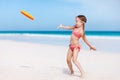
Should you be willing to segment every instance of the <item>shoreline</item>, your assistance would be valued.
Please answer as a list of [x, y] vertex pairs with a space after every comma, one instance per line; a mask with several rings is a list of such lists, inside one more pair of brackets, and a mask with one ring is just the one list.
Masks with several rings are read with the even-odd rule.
[[[16, 36], [14, 35], [23, 36], [34, 36], [38, 37], [36, 36], [41, 37], [54, 37], [65, 38], [69, 38], [71, 35], [57, 34], [35, 34], [23, 33], [24, 34], [18, 33], [5, 33], [7, 34], [1, 33], [0, 36]], [[101, 35], [87, 35], [85, 36], [89, 38], [100, 39], [106, 39], [104, 38], [109, 39], [120, 39], [120, 36], [111, 36], [107, 35], [109, 36], [105, 35], [107, 36]]]
[[[70, 35], [53, 35], [37, 34], [38, 35], [34, 34], [0, 34], [0, 40], [10, 40], [20, 42], [26, 42], [30, 43], [43, 44], [55, 45], [62, 46], [67, 46], [68, 48], [69, 43]], [[112, 52], [119, 53], [120, 51], [119, 47], [120, 43], [120, 37], [107, 37], [103, 36], [105, 37], [101, 36], [103, 37], [95, 36], [86, 36], [88, 40], [92, 45], [93, 43], [93, 46], [96, 46], [98, 51], [107, 52], [112, 53], [110, 52], [114, 53]], [[84, 43], [82, 39], [80, 39], [80, 44], [81, 44], [83, 48], [81, 49], [89, 50], [88, 46]]]

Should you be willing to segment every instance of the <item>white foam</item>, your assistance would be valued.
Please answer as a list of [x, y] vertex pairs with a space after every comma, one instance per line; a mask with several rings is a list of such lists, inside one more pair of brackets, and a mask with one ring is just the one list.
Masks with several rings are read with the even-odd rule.
[[[65, 39], [69, 39], [71, 35], [60, 35], [46, 34], [21, 34], [19, 33], [15, 34], [9, 33], [11, 34], [0, 34], [0, 36], [20, 36], [33, 37], [42, 37], [55, 38]], [[120, 40], [120, 36], [86, 36], [87, 38], [92, 39], [109, 39], [112, 40], [110, 39], [115, 40]]]
[[[23, 36], [27, 36], [38, 37], [42, 37], [55, 38], [59, 38], [66, 39], [70, 38], [71, 35], [60, 35], [46, 34], [23, 34]], [[120, 36], [86, 36], [87, 38], [94, 39], [109, 39], [112, 40], [110, 39], [115, 40], [120, 40]]]
[[23, 34], [23, 36], [32, 37], [43, 37], [52, 38], [56, 38], [67, 39], [71, 36], [67, 35], [58, 35], [46, 34]]
[[110, 39], [115, 40], [120, 40], [120, 36], [87, 36], [88, 38], [93, 39], [109, 39], [112, 40]]

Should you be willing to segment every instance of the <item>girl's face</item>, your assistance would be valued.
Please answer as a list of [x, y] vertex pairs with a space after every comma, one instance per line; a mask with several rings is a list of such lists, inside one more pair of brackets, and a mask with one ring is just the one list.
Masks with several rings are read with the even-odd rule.
[[76, 18], [76, 27], [78, 27], [82, 26], [84, 22], [77, 17]]

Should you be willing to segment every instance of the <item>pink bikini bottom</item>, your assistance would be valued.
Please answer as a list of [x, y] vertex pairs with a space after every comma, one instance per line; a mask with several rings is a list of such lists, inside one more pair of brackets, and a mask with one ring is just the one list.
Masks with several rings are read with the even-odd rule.
[[69, 47], [72, 51], [76, 48], [80, 51], [80, 46], [75, 46], [70, 44]]

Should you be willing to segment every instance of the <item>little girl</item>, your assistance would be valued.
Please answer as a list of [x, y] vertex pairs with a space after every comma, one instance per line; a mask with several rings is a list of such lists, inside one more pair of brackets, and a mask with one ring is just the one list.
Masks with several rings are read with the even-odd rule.
[[96, 48], [91, 45], [89, 41], [88, 43], [88, 40], [86, 38], [84, 29], [86, 21], [87, 21], [86, 17], [83, 15], [78, 15], [76, 18], [76, 24], [75, 25], [70, 27], [71, 26], [66, 26], [60, 25], [59, 28], [63, 28], [68, 30], [72, 30], [72, 34], [70, 40], [69, 48], [67, 56], [67, 63], [70, 70], [70, 73], [73, 74], [74, 74], [74, 72], [72, 66], [71, 59], [73, 62], [79, 70], [81, 73], [81, 78], [85, 79], [86, 75], [85, 77], [85, 73], [83, 69], [77, 59], [79, 51], [80, 51], [81, 47], [81, 45], [79, 43], [79, 39], [82, 38], [85, 43], [89, 46], [90, 50], [96, 50]]

